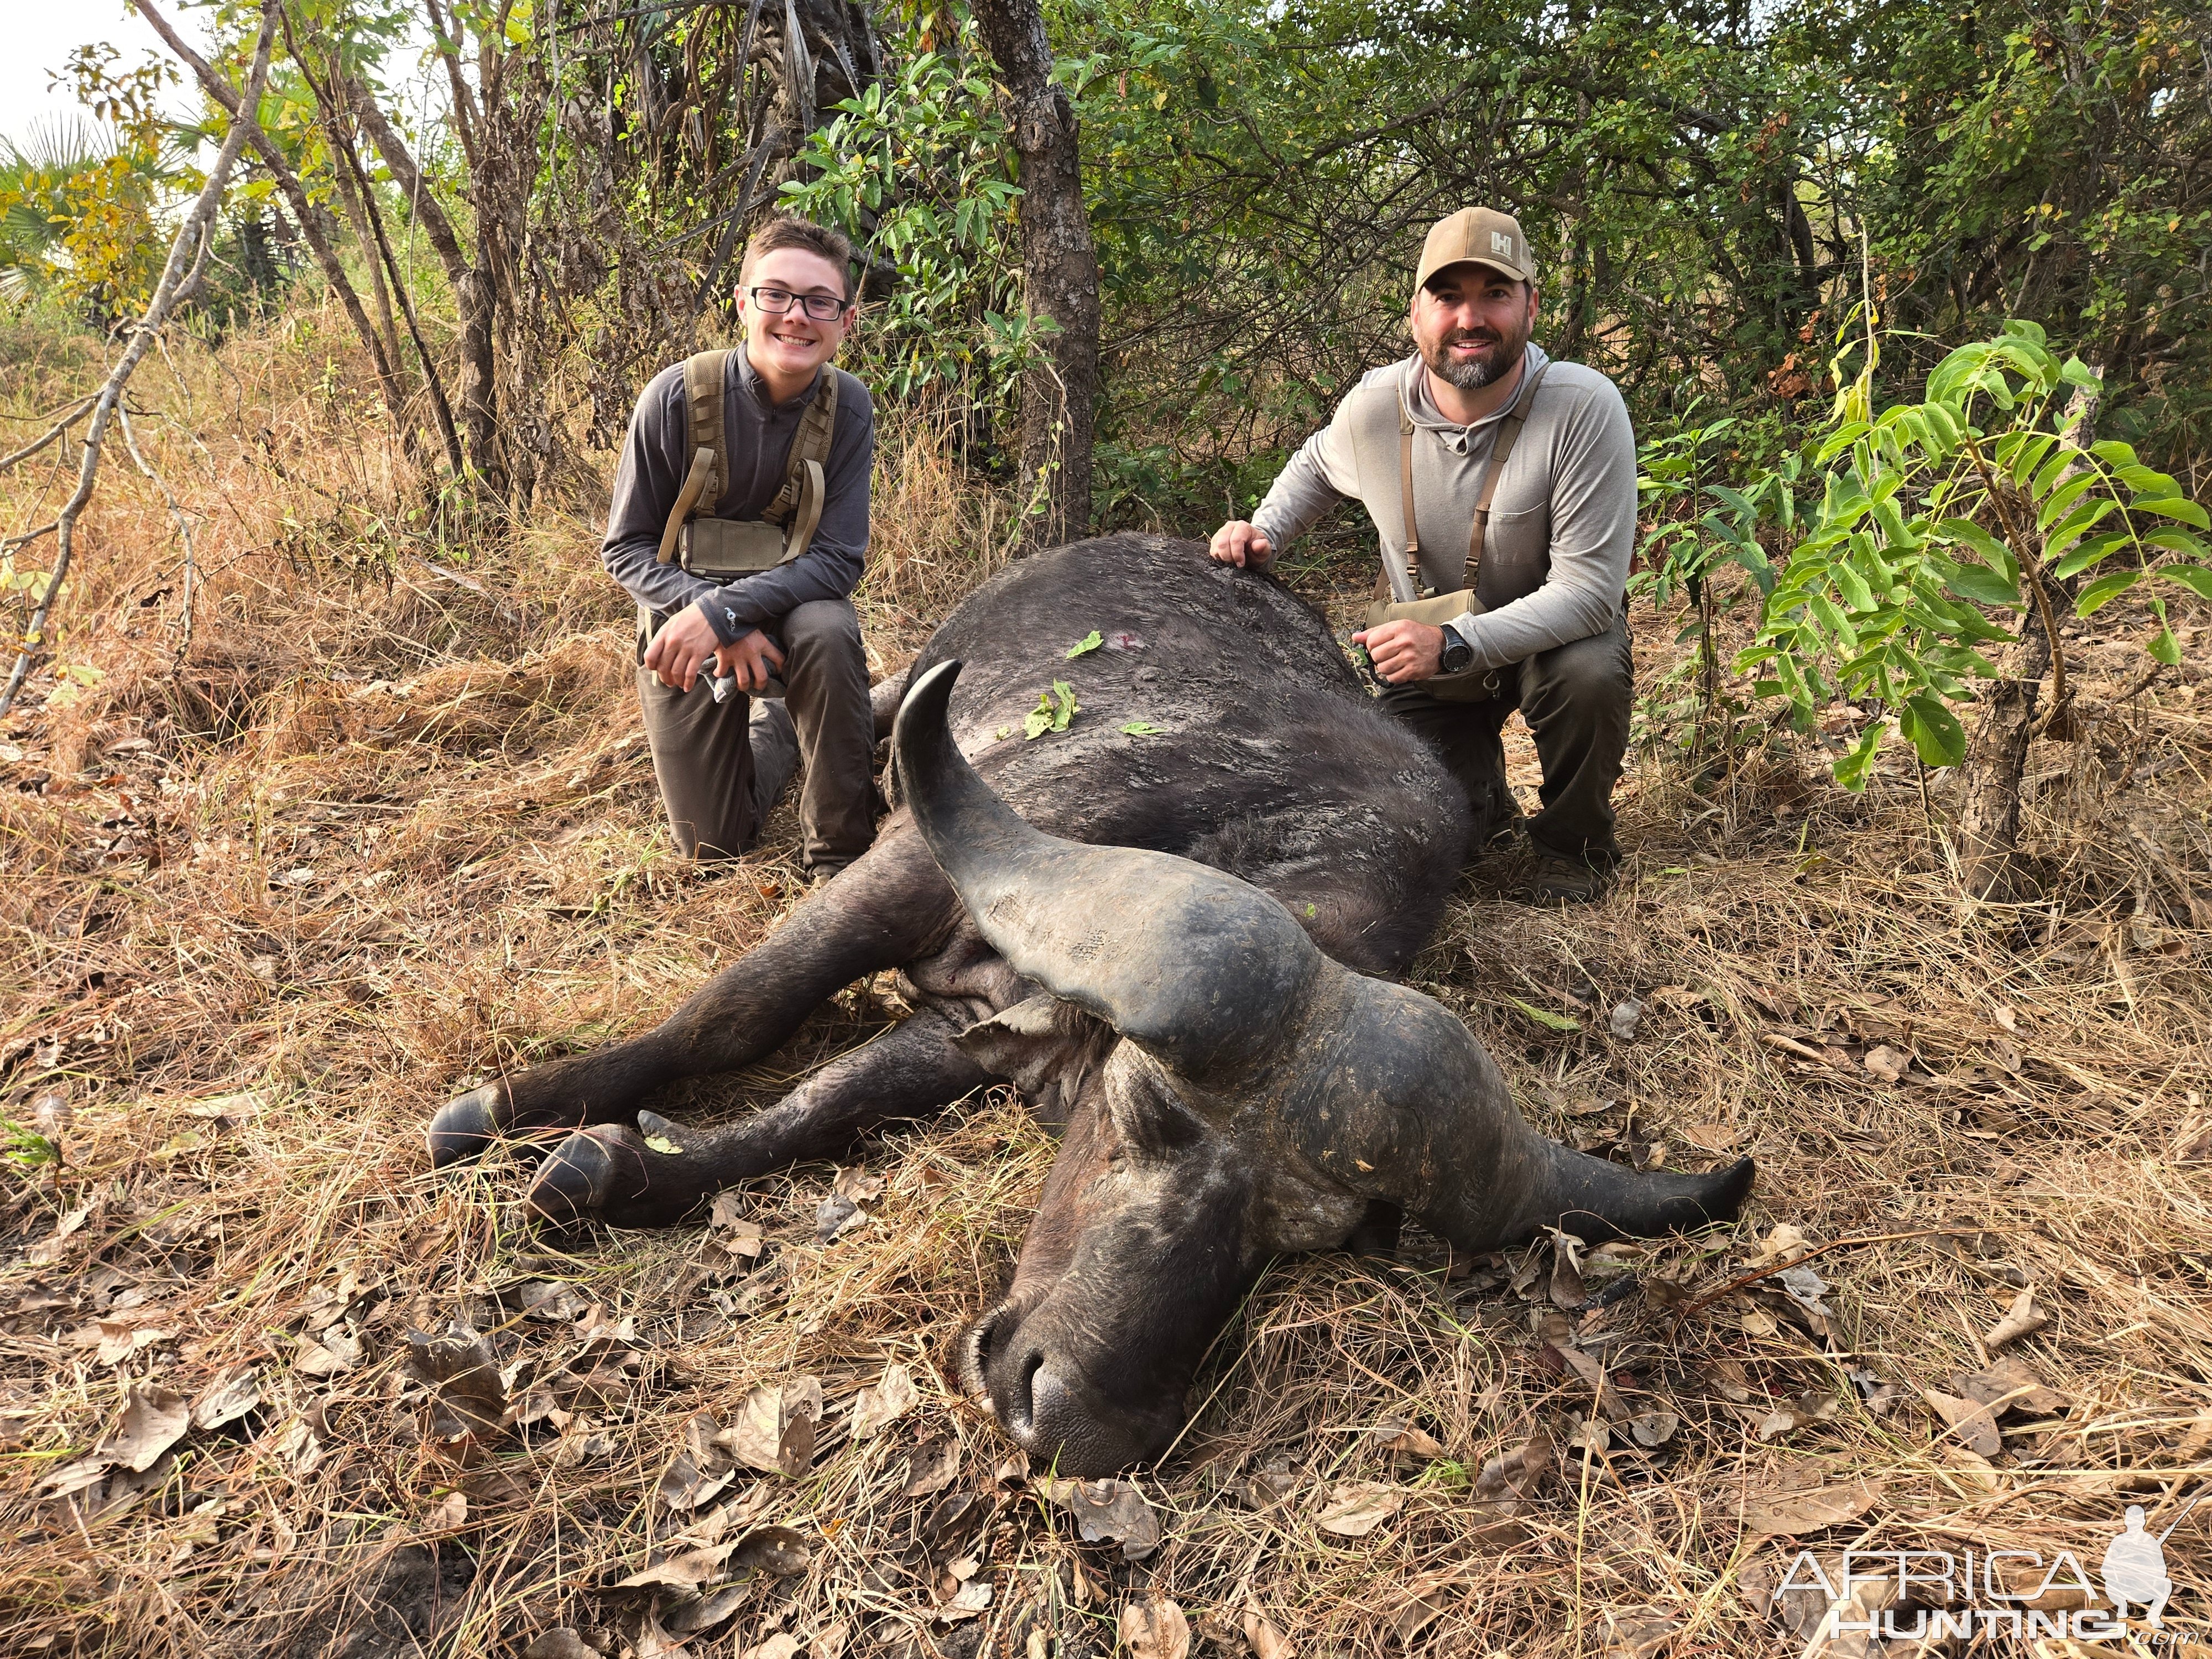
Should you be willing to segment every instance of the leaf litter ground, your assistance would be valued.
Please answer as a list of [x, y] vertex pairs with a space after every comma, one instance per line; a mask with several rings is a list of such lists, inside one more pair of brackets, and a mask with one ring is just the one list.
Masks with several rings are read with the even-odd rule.
[[[1647, 749], [1623, 788], [1626, 871], [1601, 905], [1547, 912], [1512, 902], [1516, 858], [1486, 860], [1462, 884], [1413, 977], [1469, 1020], [1547, 1133], [1644, 1166], [1759, 1158], [1760, 1187], [1742, 1224], [1696, 1238], [1586, 1250], [1570, 1238], [1470, 1261], [1414, 1233], [1393, 1261], [1319, 1257], [1273, 1267], [1206, 1366], [1191, 1425], [1164, 1468], [1102, 1486], [1030, 1468], [950, 1378], [953, 1334], [1002, 1287], [1052, 1147], [1006, 1092], [725, 1198], [693, 1227], [549, 1242], [514, 1226], [512, 1165], [433, 1181], [420, 1149], [424, 1114], [468, 1081], [642, 1028], [769, 930], [804, 895], [787, 807], [741, 870], [708, 878], [671, 855], [635, 724], [623, 624], [592, 562], [587, 495], [454, 586], [401, 557], [384, 585], [345, 586], [341, 514], [288, 549], [277, 487], [243, 442], [223, 462], [198, 642], [180, 672], [136, 603], [165, 566], [160, 503], [118, 492], [102, 510], [111, 558], [82, 597], [96, 683], [42, 678], [3, 739], [10, 957], [0, 1111], [16, 1126], [0, 1259], [1, 1650], [11, 1654], [1055, 1655], [1802, 1653], [1821, 1607], [1778, 1588], [1798, 1547], [2017, 1548], [2095, 1561], [2132, 1501], [2162, 1530], [2212, 1474], [2212, 1108], [2207, 1108], [2208, 763], [2201, 628], [2181, 670], [2134, 694], [2146, 618], [2106, 613], [2078, 640], [2092, 730], [2033, 754], [2027, 836], [2043, 901], [1963, 912], [1909, 771], [1848, 798], [1821, 776], [1851, 735], [1847, 709], [1814, 743], [1770, 736], [1704, 775]], [[886, 538], [864, 594], [878, 671], [902, 663], [976, 571], [990, 522], [920, 441], [885, 462]], [[766, 1064], [655, 1101], [674, 1122], [747, 1111], [903, 1012], [888, 975], [840, 997]], [[2171, 1632], [2201, 1641], [2212, 1606], [2208, 1506], [2168, 1540]], [[272, 441], [337, 500], [356, 487], [304, 395]], [[1300, 576], [1324, 602], [1356, 598], [1357, 556]], [[1639, 617], [1647, 686], [1670, 665], [1672, 623]], [[1534, 756], [1516, 728], [1513, 780], [1533, 805]]]

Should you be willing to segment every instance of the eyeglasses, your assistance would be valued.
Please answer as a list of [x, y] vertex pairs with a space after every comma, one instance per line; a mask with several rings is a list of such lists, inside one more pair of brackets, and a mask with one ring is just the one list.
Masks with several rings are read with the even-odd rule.
[[819, 321], [833, 320], [848, 310], [848, 301], [836, 296], [816, 293], [799, 295], [778, 287], [755, 286], [746, 290], [761, 311], [773, 314], [787, 314], [796, 304], [809, 319]]

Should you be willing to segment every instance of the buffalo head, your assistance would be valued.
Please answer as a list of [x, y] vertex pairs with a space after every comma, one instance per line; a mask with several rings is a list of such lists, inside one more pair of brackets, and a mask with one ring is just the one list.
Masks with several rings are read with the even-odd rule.
[[916, 679], [898, 715], [894, 741], [901, 782], [929, 848], [987, 941], [1042, 993], [968, 1030], [962, 1042], [990, 1069], [1064, 1108], [1068, 1126], [1006, 1297], [963, 1337], [963, 1370], [1018, 1443], [1066, 1474], [1098, 1474], [1160, 1455], [1177, 1435], [1195, 1369], [1270, 1255], [1342, 1245], [1373, 1206], [1396, 1206], [1462, 1249], [1487, 1251], [1556, 1224], [1590, 1239], [1656, 1232], [1733, 1217], [1752, 1184], [1748, 1159], [1716, 1175], [1638, 1174], [1559, 1146], [1528, 1127], [1492, 1060], [1453, 1014], [1419, 992], [1356, 973], [1327, 957], [1278, 900], [1223, 872], [1163, 853], [1065, 842], [1036, 830], [994, 794], [956, 747], [945, 714], [959, 664], [947, 661]]

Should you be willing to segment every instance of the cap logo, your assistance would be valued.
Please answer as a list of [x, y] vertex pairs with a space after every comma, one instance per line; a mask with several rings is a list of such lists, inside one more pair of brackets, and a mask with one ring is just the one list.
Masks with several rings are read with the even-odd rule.
[[1490, 234], [1491, 251], [1509, 258], [1513, 258], [1513, 238], [1509, 234], [1493, 230]]

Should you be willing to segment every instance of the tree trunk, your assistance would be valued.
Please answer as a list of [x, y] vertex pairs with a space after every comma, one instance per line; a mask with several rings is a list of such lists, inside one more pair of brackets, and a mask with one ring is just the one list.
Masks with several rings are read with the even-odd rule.
[[[363, 83], [343, 81], [333, 90], [350, 98], [355, 112], [441, 258], [454, 295], [460, 323], [461, 371], [459, 387], [460, 422], [469, 463], [493, 494], [505, 492], [505, 471], [499, 445], [494, 333], [496, 291], [493, 273], [480, 264], [471, 266], [454, 227], [406, 144]], [[332, 64], [333, 79], [343, 76], [343, 70]]]
[[[2032, 740], [2038, 732], [2037, 712], [2043, 678], [2054, 665], [2052, 633], [2032, 593], [2018, 635], [1998, 664], [1999, 678], [1985, 692], [1961, 770], [1962, 803], [1959, 819], [1961, 884], [1969, 897], [1986, 902], [2010, 903], [2021, 895], [2017, 855], [2021, 785]], [[2012, 549], [2031, 583], [2054, 608], [2069, 599], [2071, 586], [2051, 581], [2045, 569], [2041, 538], [2034, 532], [2035, 514], [2025, 497], [2015, 493], [2003, 516], [2027, 527], [2021, 538], [2035, 543]], [[2077, 386], [2069, 405], [2063, 435], [2081, 448], [2092, 442], [2099, 393]], [[2051, 720], [2063, 720], [2068, 713], [2063, 701], [2051, 710]], [[2070, 464], [2063, 477], [2079, 470]]]
[[2019, 886], [2016, 858], [2021, 807], [2021, 787], [2034, 727], [2041, 681], [2052, 659], [2048, 636], [2032, 606], [2022, 621], [2021, 634], [1999, 661], [2000, 678], [1982, 695], [1982, 714], [1972, 736], [1961, 774], [1963, 791], [1959, 822], [1962, 882], [1966, 893], [1975, 899], [2000, 903], [2013, 902]]
[[1083, 198], [1076, 117], [1066, 92], [1050, 79], [1052, 57], [1037, 0], [978, 0], [973, 9], [1005, 82], [1023, 192], [1018, 206], [1030, 313], [1058, 325], [1043, 342], [1043, 360], [1024, 378], [1021, 418], [1021, 478], [1024, 500], [1042, 499], [1043, 507], [1025, 539], [1030, 546], [1047, 546], [1085, 534], [1091, 516], [1091, 461], [1100, 317], [1097, 264]]

